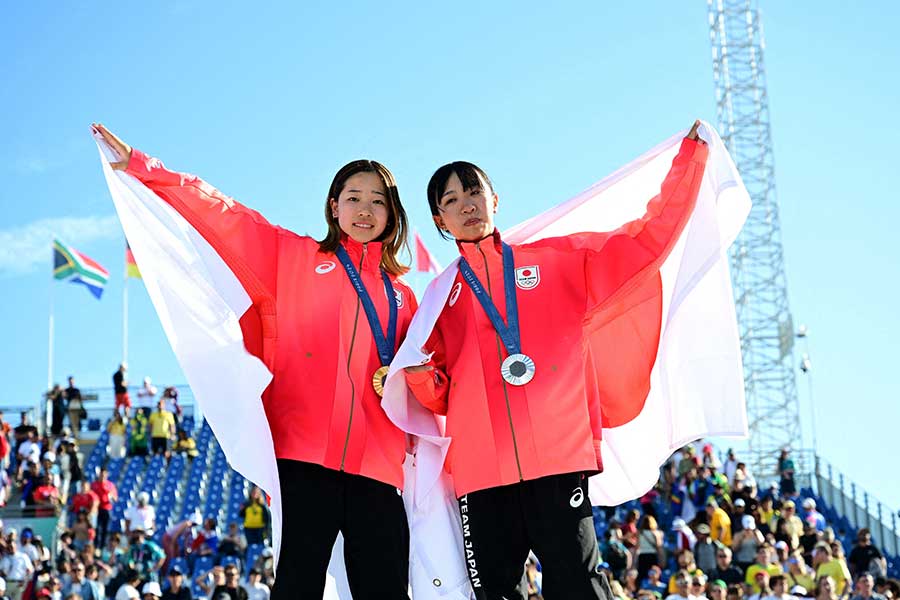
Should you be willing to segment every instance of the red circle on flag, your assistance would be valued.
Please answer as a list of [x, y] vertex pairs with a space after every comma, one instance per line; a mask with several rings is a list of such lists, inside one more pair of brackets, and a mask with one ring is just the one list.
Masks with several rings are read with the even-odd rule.
[[522, 273], [523, 276], [531, 276], [531, 271], [529, 270], [524, 270]]

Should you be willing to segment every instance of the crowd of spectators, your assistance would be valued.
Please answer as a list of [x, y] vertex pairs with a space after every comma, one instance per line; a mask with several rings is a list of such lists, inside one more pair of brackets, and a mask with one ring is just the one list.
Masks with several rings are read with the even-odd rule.
[[[222, 532], [214, 518], [201, 518], [200, 514], [170, 526], [158, 524], [149, 493], [140, 492], [129, 503], [119, 524], [110, 527], [119, 493], [105, 466], [96, 473], [85, 474], [78, 439], [87, 417], [82, 394], [70, 376], [66, 390], [57, 385], [48, 392], [48, 426], [45, 434], [22, 412], [20, 425], [11, 428], [0, 410], [0, 507], [15, 499], [23, 517], [59, 517], [65, 528], [59, 535], [54, 551], [31, 529], [5, 528], [0, 520], [0, 600], [35, 600], [43, 598], [62, 600], [192, 599], [199, 590], [208, 598], [266, 600], [274, 580], [272, 551], [268, 544], [269, 513], [259, 489], [252, 489], [240, 512], [241, 522], [233, 522]], [[150, 378], [145, 378], [133, 406], [128, 392], [127, 365], [121, 365], [112, 378], [116, 404], [105, 427], [109, 435], [106, 452], [109, 459], [163, 455], [167, 460], [175, 453], [181, 453], [190, 461], [199, 455], [196, 444], [185, 424], [176, 387], [166, 387], [160, 396]], [[254, 544], [259, 545], [251, 563], [247, 563], [247, 549]]]
[[[808, 597], [820, 600], [900, 600], [900, 581], [888, 577], [886, 559], [872, 543], [870, 530], [859, 529], [853, 548], [845, 549], [842, 542], [847, 532], [834, 529], [817, 509], [815, 498], [801, 496], [794, 478], [796, 467], [787, 449], [778, 458], [777, 481], [761, 489], [747, 466], [729, 449], [723, 462], [718, 459], [711, 444], [695, 444], [680, 450], [661, 470], [659, 483], [618, 520], [621, 510], [607, 509], [601, 545], [602, 564], [616, 600], [791, 600]], [[540, 598], [540, 570], [533, 557], [525, 567], [529, 598]]]
[[[72, 377], [66, 389], [56, 386], [47, 394], [51, 410], [49, 432], [44, 436], [24, 412], [15, 428], [0, 418], [0, 506], [15, 499], [34, 516], [54, 516], [64, 509], [64, 529], [51, 556], [49, 545], [30, 529], [0, 528], [0, 600], [190, 599], [194, 598], [266, 600], [274, 580], [272, 551], [269, 542], [271, 519], [262, 491], [252, 487], [239, 512], [239, 520], [221, 528], [216, 519], [197, 514], [177, 523], [159, 523], [150, 495], [143, 491], [129, 501], [120, 524], [110, 527], [119, 493], [106, 468], [85, 475], [77, 436], [85, 419], [83, 399]], [[900, 582], [887, 576], [887, 563], [866, 529], [859, 530], [853, 548], [845, 549], [846, 532], [834, 529], [810, 497], [802, 497], [794, 479], [795, 466], [788, 450], [778, 458], [777, 482], [760, 487], [750, 469], [729, 450], [721, 462], [710, 443], [688, 445], [661, 468], [658, 484], [639, 501], [595, 511], [603, 570], [608, 577], [615, 600], [800, 600], [900, 600]], [[175, 388], [166, 388], [159, 398], [150, 378], [145, 378], [133, 407], [127, 388], [127, 366], [122, 364], [113, 377], [116, 405], [106, 426], [108, 459], [148, 460], [147, 456], [181, 453], [190, 461], [198, 456], [197, 445], [184, 423]], [[526, 563], [523, 582], [529, 599], [541, 599], [541, 569], [538, 557], [532, 555]]]

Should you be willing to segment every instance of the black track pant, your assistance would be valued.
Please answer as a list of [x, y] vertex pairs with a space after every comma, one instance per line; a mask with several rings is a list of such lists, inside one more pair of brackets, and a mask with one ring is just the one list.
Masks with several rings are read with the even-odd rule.
[[98, 548], [105, 548], [109, 528], [110, 516], [110, 510], [98, 509], [97, 518], [97, 532]]
[[542, 593], [547, 600], [574, 600], [591, 599], [612, 600], [612, 595], [605, 577], [597, 573], [599, 553], [587, 491], [587, 478], [580, 473], [551, 476], [470, 493], [459, 499], [460, 512], [469, 578], [478, 600], [519, 600], [527, 597], [523, 574], [529, 550], [533, 550], [541, 562], [543, 577]]
[[344, 535], [344, 556], [350, 589], [354, 600], [408, 600], [409, 530], [402, 498], [395, 487], [366, 477], [344, 473], [313, 464], [290, 460], [277, 459], [282, 494], [283, 518], [281, 550], [275, 584], [271, 596], [272, 600], [322, 599], [324, 590], [327, 568], [338, 531]]

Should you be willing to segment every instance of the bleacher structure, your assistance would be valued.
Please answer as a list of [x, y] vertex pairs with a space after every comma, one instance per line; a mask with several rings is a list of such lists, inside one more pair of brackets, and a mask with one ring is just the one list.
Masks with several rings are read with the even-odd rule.
[[[164, 531], [172, 525], [189, 519], [198, 514], [204, 518], [215, 518], [221, 532], [232, 522], [241, 522], [239, 511], [249, 492], [249, 481], [229, 467], [224, 453], [205, 420], [197, 433], [192, 417], [186, 417], [181, 427], [195, 434], [198, 456], [191, 461], [181, 454], [173, 454], [167, 466], [163, 455], [107, 459], [108, 432], [102, 431], [85, 464], [85, 472], [88, 479], [94, 481], [103, 465], [107, 466], [109, 479], [117, 486], [118, 498], [111, 513], [110, 532], [122, 532], [125, 510], [135, 504], [138, 493], [146, 491], [156, 511], [156, 529], [152, 540], [161, 545]], [[185, 558], [175, 558], [168, 568], [178, 565], [190, 579], [194, 598], [206, 598], [205, 593], [193, 582], [197, 576], [209, 571], [214, 566], [214, 556], [203, 556], [193, 561], [193, 569]], [[241, 565], [243, 578], [265, 549], [260, 543], [248, 546], [243, 560], [233, 557], [224, 557], [222, 565], [238, 561]]]
[[[795, 502], [799, 507], [804, 499], [811, 498], [816, 501], [816, 507], [824, 516], [828, 525], [835, 531], [836, 538], [842, 545], [848, 555], [856, 542], [858, 529], [847, 516], [838, 512], [837, 507], [830, 505], [826, 499], [816, 493], [810, 488], [802, 488], [800, 492], [800, 498]], [[652, 502], [661, 531], [666, 532], [665, 545], [670, 550], [675, 547], [675, 535], [672, 531], [673, 514], [661, 496]], [[879, 546], [887, 561], [888, 577], [900, 578], [900, 557], [895, 548]], [[598, 541], [604, 540], [608, 529], [608, 522], [603, 508], [593, 507], [594, 526]], [[637, 499], [617, 507], [614, 519], [621, 523], [629, 511], [643, 509]], [[668, 560], [663, 569], [661, 580], [666, 582], [677, 569], [674, 552], [667, 552]]]
[[[110, 480], [116, 484], [119, 494], [111, 515], [110, 532], [122, 532], [125, 510], [135, 503], [139, 492], [147, 492], [156, 511], [156, 531], [153, 538], [160, 545], [166, 528], [198, 515], [216, 518], [221, 533], [232, 522], [240, 523], [239, 509], [248, 496], [250, 483], [228, 465], [225, 455], [206, 421], [196, 431], [193, 417], [187, 416], [181, 426], [194, 434], [198, 455], [192, 462], [180, 454], [173, 454], [167, 465], [161, 455], [107, 459], [108, 432], [103, 431], [86, 461], [85, 472], [89, 480], [94, 480], [104, 464], [108, 467]], [[873, 541], [887, 558], [889, 577], [900, 578], [900, 539], [895, 526], [886, 528], [879, 503], [874, 516], [868, 508], [868, 496], [865, 496], [865, 509], [856, 501], [855, 490], [849, 495], [844, 493], [843, 475], [833, 476], [828, 468], [801, 489], [798, 505], [806, 498], [812, 498], [848, 554], [855, 542], [858, 530], [864, 526], [872, 529]], [[209, 571], [214, 565], [214, 556], [197, 557], [192, 564], [184, 558], [173, 558], [169, 568], [177, 565], [187, 575], [195, 598], [206, 597], [194, 580], [197, 576]], [[243, 560], [233, 557], [225, 557], [222, 564], [240, 562], [243, 578], [265, 549], [262, 544], [249, 545]], [[662, 497], [653, 502], [657, 519], [663, 531], [670, 532], [673, 514]], [[602, 509], [594, 508], [594, 522], [598, 540], [604, 540], [609, 524]], [[617, 507], [615, 518], [621, 521], [628, 510], [641, 508], [638, 500]], [[675, 567], [672, 553], [664, 571], [664, 580], [668, 579]], [[667, 543], [670, 548], [675, 544], [670, 533]]]

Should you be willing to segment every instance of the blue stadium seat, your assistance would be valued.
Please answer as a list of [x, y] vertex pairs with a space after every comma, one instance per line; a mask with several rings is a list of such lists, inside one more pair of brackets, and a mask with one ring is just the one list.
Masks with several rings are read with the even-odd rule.
[[214, 565], [214, 560], [212, 556], [201, 556], [196, 559], [194, 564], [193, 577], [195, 578], [200, 575], [210, 570]]
[[203, 599], [208, 598], [206, 594], [200, 586], [195, 581], [191, 585], [191, 594], [195, 600]]
[[[258, 558], [261, 554], [264, 548], [264, 544], [250, 544], [247, 549], [245, 559], [245, 564], [247, 565], [247, 569], [244, 571], [248, 571], [256, 562]], [[246, 573], [243, 574], [246, 576]]]
[[224, 567], [230, 565], [236, 565], [239, 569], [241, 566], [241, 562], [239, 558], [234, 556], [224, 556], [221, 560], [221, 565]]
[[183, 557], [176, 557], [171, 560], [169, 565], [167, 573], [174, 567], [177, 566], [181, 569], [183, 573], [189, 573], [190, 571], [189, 565], [187, 559]]

